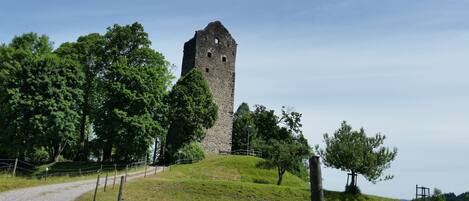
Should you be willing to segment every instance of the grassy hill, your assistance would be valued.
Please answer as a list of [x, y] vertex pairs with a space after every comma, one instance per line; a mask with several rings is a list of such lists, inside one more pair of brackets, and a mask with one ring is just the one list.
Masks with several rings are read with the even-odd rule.
[[[177, 201], [193, 200], [194, 201], [238, 201], [247, 200], [252, 201], [263, 200], [282, 201], [309, 200], [309, 192], [308, 183], [289, 173], [285, 173], [283, 186], [275, 185], [277, 177], [275, 170], [263, 169], [256, 166], [263, 159], [247, 156], [212, 156], [196, 164], [180, 165], [173, 166], [162, 173], [133, 182], [126, 183], [124, 190], [124, 200], [137, 200], [141, 201], [148, 200]], [[326, 191], [325, 196], [327, 201], [346, 200], [375, 201], [394, 201], [396, 200], [372, 196], [361, 196], [356, 198], [344, 197], [341, 193]], [[104, 201], [114, 201], [117, 197], [117, 188], [104, 193], [101, 191], [98, 193], [97, 200]], [[80, 197], [77, 201], [85, 201], [92, 200], [92, 191]]]

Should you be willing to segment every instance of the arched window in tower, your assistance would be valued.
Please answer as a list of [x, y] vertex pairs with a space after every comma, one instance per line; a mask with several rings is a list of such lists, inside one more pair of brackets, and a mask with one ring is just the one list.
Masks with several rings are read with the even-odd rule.
[[227, 59], [226, 56], [222, 56], [222, 62], [226, 62]]
[[207, 57], [211, 58], [212, 57], [212, 53], [210, 52], [208, 52], [207, 55]]
[[219, 40], [216, 36], [214, 43], [215, 41], [215, 44], [218, 44], [219, 42]]

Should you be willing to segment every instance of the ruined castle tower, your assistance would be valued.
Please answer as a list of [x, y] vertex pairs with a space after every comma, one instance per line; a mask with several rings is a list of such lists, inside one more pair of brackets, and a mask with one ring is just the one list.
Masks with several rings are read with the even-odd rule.
[[196, 31], [194, 37], [184, 44], [184, 53], [182, 65], [182, 77], [193, 68], [197, 68], [201, 71], [208, 82], [210, 88], [213, 95], [214, 101], [218, 107], [218, 119], [213, 127], [206, 131], [207, 134], [202, 144], [206, 152], [211, 153], [217, 153], [220, 151], [231, 151], [233, 113], [235, 78], [235, 61], [237, 44], [228, 31], [219, 21], [209, 23], [203, 30]]

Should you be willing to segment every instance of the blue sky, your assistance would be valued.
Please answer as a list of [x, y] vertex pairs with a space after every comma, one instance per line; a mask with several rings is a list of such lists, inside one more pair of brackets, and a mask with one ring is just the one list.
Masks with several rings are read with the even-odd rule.
[[[446, 192], [462, 193], [469, 190], [469, 162], [468, 158], [469, 152], [469, 91], [469, 67], [469, 0], [351, 0], [259, 1], [249, 0], [227, 1], [70, 1], [6, 1], [0, 2], [0, 42], [7, 43], [15, 35], [31, 31], [47, 35], [58, 44], [67, 41], [74, 41], [78, 36], [93, 32], [105, 33], [105, 28], [115, 23], [126, 24], [138, 21], [144, 25], [153, 43], [153, 47], [164, 54], [168, 60], [176, 65], [175, 73], [179, 75], [184, 42], [191, 38], [196, 30], [201, 29], [210, 21], [221, 20], [230, 31], [238, 43], [236, 86], [235, 96], [236, 106], [243, 101], [253, 104], [262, 104], [278, 110], [283, 105], [291, 106], [303, 114], [304, 132], [311, 144], [322, 144], [322, 134], [335, 131], [343, 119], [356, 128], [363, 127], [371, 134], [381, 132], [387, 136], [386, 145], [399, 148], [398, 158], [388, 171], [396, 176], [394, 180], [373, 185], [360, 178], [359, 184], [364, 192], [399, 198], [412, 198], [416, 184], [439, 188]], [[343, 190], [347, 174], [327, 167], [323, 172], [325, 188], [335, 190]]]

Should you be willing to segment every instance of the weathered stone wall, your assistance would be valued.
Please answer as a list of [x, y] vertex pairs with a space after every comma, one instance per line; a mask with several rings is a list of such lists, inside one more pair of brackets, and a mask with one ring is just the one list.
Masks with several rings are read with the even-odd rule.
[[207, 130], [207, 134], [202, 144], [206, 152], [211, 153], [217, 153], [220, 151], [231, 151], [233, 113], [235, 78], [235, 61], [237, 44], [228, 31], [219, 21], [209, 23], [203, 30], [196, 31], [194, 38], [185, 43], [184, 48], [184, 54], [182, 68], [182, 75], [186, 74], [190, 70], [195, 67], [199, 69], [204, 75], [209, 84], [214, 100], [218, 107], [218, 119], [213, 127]]

